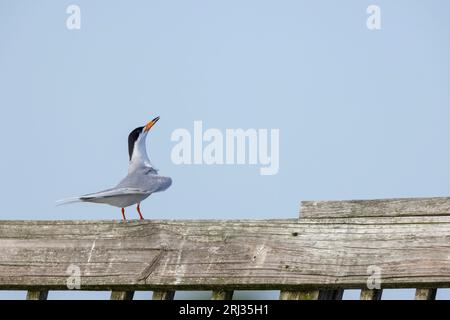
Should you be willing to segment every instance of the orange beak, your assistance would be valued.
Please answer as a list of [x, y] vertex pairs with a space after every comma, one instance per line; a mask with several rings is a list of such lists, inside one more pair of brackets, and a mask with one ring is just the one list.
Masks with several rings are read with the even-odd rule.
[[160, 118], [159, 116], [155, 118], [146, 124], [144, 128], [144, 132], [147, 133]]

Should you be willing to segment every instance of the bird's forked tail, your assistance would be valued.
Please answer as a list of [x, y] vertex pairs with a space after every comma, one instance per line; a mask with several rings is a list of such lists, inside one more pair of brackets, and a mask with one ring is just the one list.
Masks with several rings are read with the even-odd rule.
[[56, 201], [56, 206], [59, 206], [74, 203], [80, 202], [83, 201], [79, 198], [81, 197], [74, 197], [70, 198], [62, 199]]

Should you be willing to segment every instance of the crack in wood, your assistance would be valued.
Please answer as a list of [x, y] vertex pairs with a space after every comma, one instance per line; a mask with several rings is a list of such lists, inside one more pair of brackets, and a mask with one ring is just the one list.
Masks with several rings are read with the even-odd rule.
[[146, 282], [146, 281], [151, 274], [157, 267], [159, 262], [163, 256], [164, 255], [169, 251], [167, 248], [161, 248], [159, 252], [152, 260], [144, 270], [142, 271], [137, 280]]

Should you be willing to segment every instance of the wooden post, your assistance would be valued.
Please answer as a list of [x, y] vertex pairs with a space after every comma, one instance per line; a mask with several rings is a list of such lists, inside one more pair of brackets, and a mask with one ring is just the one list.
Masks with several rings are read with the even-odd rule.
[[29, 300], [47, 300], [48, 296], [48, 290], [39, 291], [29, 290], [28, 289], [26, 299]]
[[214, 290], [212, 293], [212, 300], [232, 300], [234, 292], [235, 291], [229, 290]]
[[152, 299], [155, 300], [173, 300], [175, 295], [175, 291], [153, 291], [153, 294]]
[[282, 300], [317, 300], [319, 296], [319, 290], [301, 291], [294, 291], [282, 290], [281, 292], [280, 290], [280, 295], [279, 299]]
[[381, 300], [382, 294], [382, 289], [362, 289], [361, 292], [360, 296], [360, 300]]
[[344, 293], [344, 289], [336, 289], [334, 290], [320, 290], [318, 300], [342, 300], [343, 295]]
[[134, 295], [134, 291], [112, 291], [111, 294], [110, 300], [133, 300]]
[[416, 289], [415, 296], [415, 300], [435, 300], [437, 292], [437, 289]]

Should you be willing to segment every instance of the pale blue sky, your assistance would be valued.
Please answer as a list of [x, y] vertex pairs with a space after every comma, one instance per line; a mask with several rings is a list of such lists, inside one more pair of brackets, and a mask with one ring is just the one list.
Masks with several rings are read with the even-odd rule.
[[[298, 216], [299, 200], [437, 196], [448, 196], [450, 192], [450, 3], [446, 0], [421, 1], [399, 0], [229, 1], [131, 1], [115, 2], [99, 0], [47, 1], [0, 0], [0, 120], [2, 219], [119, 219], [121, 213], [113, 207], [85, 204], [55, 208], [54, 200], [114, 186], [127, 172], [127, 134], [159, 114], [162, 118], [149, 135], [148, 148], [151, 160], [161, 173], [173, 177], [173, 186], [165, 192], [150, 197], [141, 205], [146, 218], [292, 218]], [[205, 128], [280, 128], [280, 171], [276, 176], [260, 176], [256, 166], [175, 166], [170, 160], [171, 132], [179, 127], [192, 130], [193, 120], [202, 120]], [[366, 26], [366, 7], [371, 4], [380, 5], [382, 13], [382, 31], [369, 31]], [[66, 7], [75, 3], [81, 7], [81, 30], [69, 31], [66, 27]], [[134, 210], [129, 210], [129, 217], [138, 217]]]

